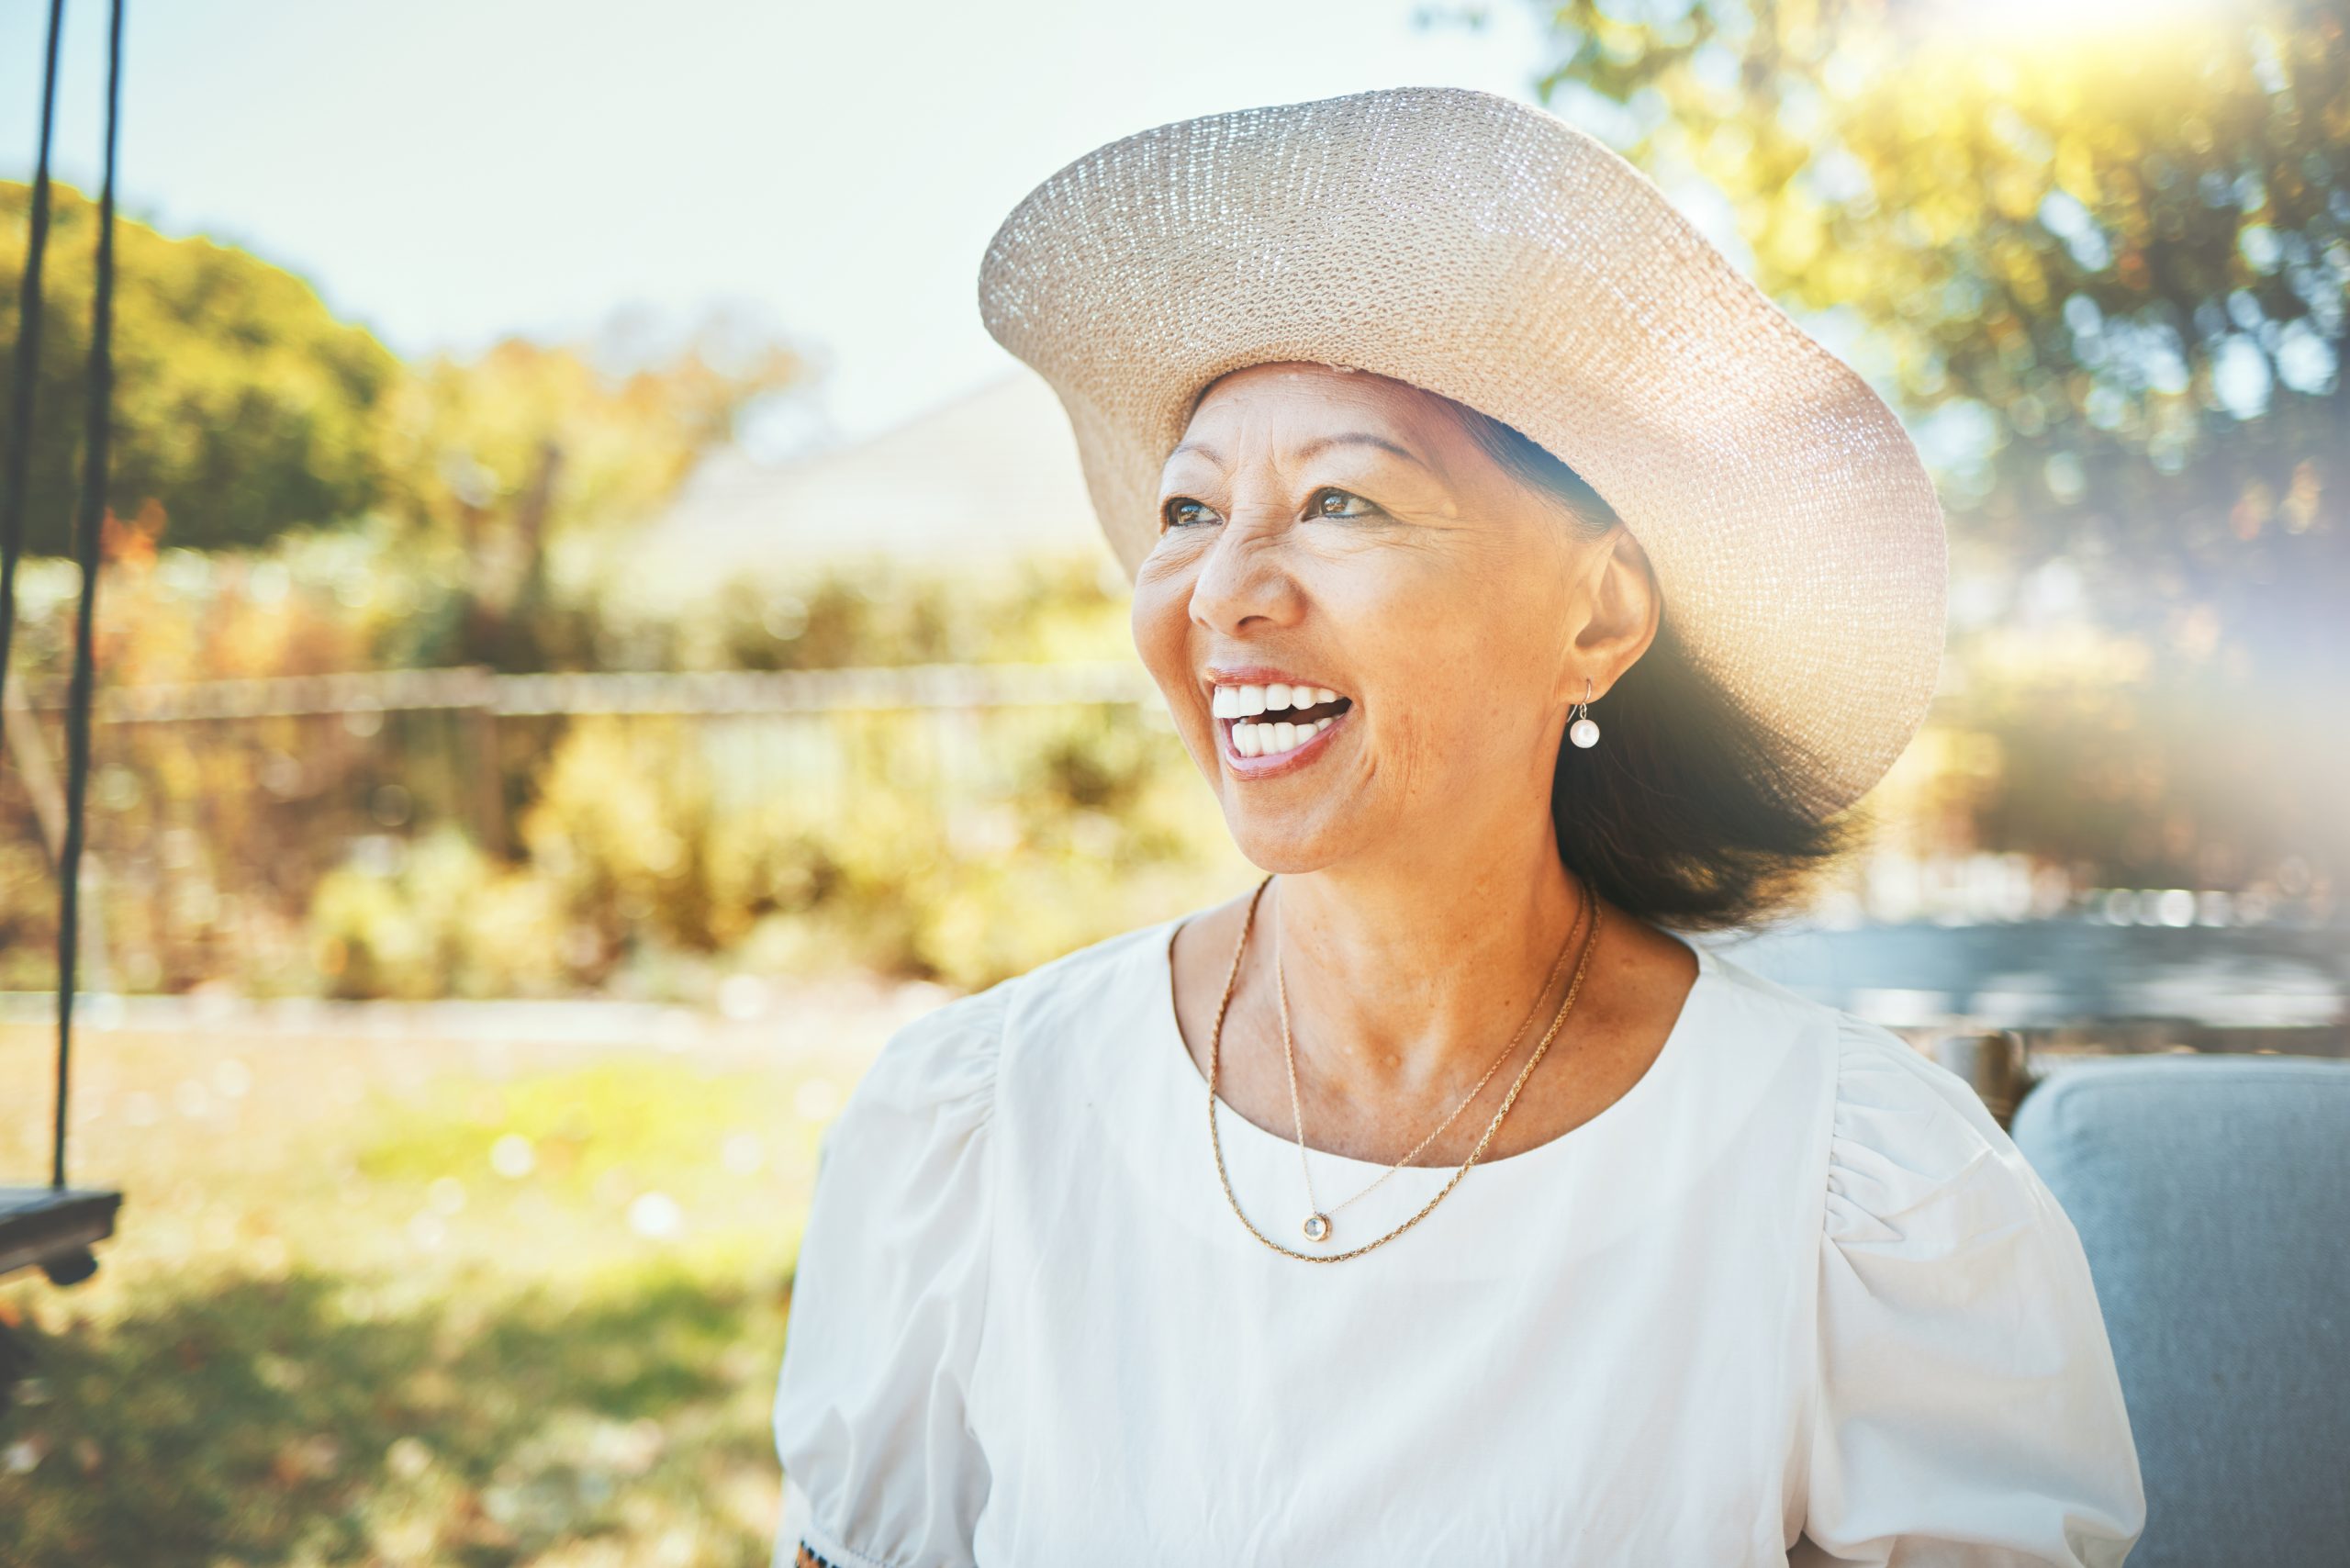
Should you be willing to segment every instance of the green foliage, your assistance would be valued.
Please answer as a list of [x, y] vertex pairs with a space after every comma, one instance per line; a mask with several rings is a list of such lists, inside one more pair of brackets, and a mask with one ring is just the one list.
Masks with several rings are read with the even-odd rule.
[[317, 939], [319, 968], [336, 995], [422, 1000], [442, 996], [545, 995], [554, 991], [564, 972], [557, 946], [546, 939], [555, 929], [550, 889], [530, 877], [514, 875], [490, 862], [454, 824], [442, 823], [407, 851], [397, 873], [379, 876], [348, 865], [335, 868], [319, 881], [310, 901], [309, 922]]
[[411, 655], [436, 664], [479, 664], [508, 671], [597, 666], [599, 623], [593, 607], [555, 581], [559, 554], [608, 554], [615, 531], [642, 521], [666, 501], [700, 455], [731, 434], [736, 415], [751, 401], [790, 385], [803, 374], [800, 359], [778, 345], [713, 322], [666, 360], [622, 375], [599, 367], [583, 350], [509, 340], [473, 362], [435, 359], [403, 379], [386, 405], [381, 431], [389, 507], [405, 546], [461, 562], [454, 617]]
[[641, 602], [625, 542], [616, 542], [566, 586], [559, 602], [577, 618], [556, 667], [653, 670], [799, 669], [1115, 659], [1132, 655], [1125, 585], [1107, 583], [1098, 559], [1085, 554], [1018, 558], [988, 569], [943, 572], [927, 563], [882, 559], [822, 568], [778, 582], [747, 576], [719, 582], [687, 613]]
[[[2350, 274], [2350, 58], [2340, 0], [2257, 0], [2217, 25], [2132, 26], [2127, 43], [2015, 26], [1973, 28], [1862, 0], [1695, 6], [1659, 12], [1606, 0], [1574, 0], [1549, 10], [1563, 41], [1545, 90], [1571, 102], [1575, 87], [1632, 107], [1634, 158], [1700, 175], [1730, 198], [1762, 286], [1795, 308], [1844, 313], [1863, 327], [1911, 413], [1951, 432], [1950, 498], [1975, 514], [1970, 535], [2018, 547], [2026, 562], [2063, 551], [2131, 568], [2098, 575], [2107, 610], [2132, 618], [2258, 573], [2274, 582], [2321, 566], [2340, 581], [2345, 534], [2323, 502], [2339, 492], [2344, 407], [2339, 361]], [[2275, 614], [2246, 604], [2227, 633], [2256, 638]]]
[[[498, 720], [487, 737], [466, 712], [318, 714], [209, 724], [126, 724], [103, 727], [92, 797], [92, 898], [105, 923], [108, 982], [135, 991], [177, 991], [218, 979], [261, 993], [407, 998], [620, 994], [706, 1002], [730, 972], [829, 974], [854, 967], [977, 986], [1228, 888], [1246, 872], [1189, 757], [1153, 710], [1083, 705], [957, 713], [860, 712], [735, 719], [688, 716]], [[624, 601], [625, 572], [552, 578], [535, 623], [584, 628], [603, 667], [717, 669], [1116, 659], [1129, 649], [1125, 599], [1091, 559], [1023, 561], [993, 575], [865, 566], [782, 582], [726, 584], [686, 614], [659, 615]], [[294, 532], [252, 553], [163, 552], [113, 564], [100, 638], [100, 666], [122, 685], [377, 668], [444, 645], [466, 602], [463, 551], [430, 546], [381, 516], [353, 530]], [[0, 769], [0, 972], [26, 990], [52, 983], [54, 889], [19, 771]], [[71, 617], [71, 563], [28, 563], [20, 652], [37, 687], [62, 675]]]
[[[666, 499], [700, 454], [731, 436], [735, 416], [750, 399], [789, 385], [803, 373], [800, 360], [786, 349], [713, 321], [667, 359], [621, 374], [599, 367], [583, 349], [509, 340], [472, 361], [436, 356], [402, 381], [384, 412], [387, 470], [399, 476], [394, 506], [421, 532], [464, 538], [500, 506], [540, 504], [551, 530], [634, 522]], [[560, 470], [553, 496], [532, 498], [548, 467], [551, 444]]]
[[[469, 361], [442, 356], [409, 369], [362, 329], [336, 320], [306, 281], [248, 253], [199, 238], [173, 239], [126, 218], [118, 227], [115, 431], [108, 506], [133, 529], [117, 546], [252, 547], [298, 526], [343, 526], [381, 512], [414, 550], [453, 553], [462, 562], [465, 602], [449, 630], [450, 660], [539, 667], [535, 607], [550, 543], [569, 532], [633, 522], [665, 501], [700, 454], [729, 436], [744, 406], [800, 379], [800, 359], [755, 329], [715, 316], [665, 358], [613, 371], [595, 349], [507, 342]], [[36, 554], [67, 554], [78, 482], [96, 222], [95, 204], [62, 185], [54, 187], [26, 548]], [[14, 355], [30, 188], [0, 181], [0, 342]]]
[[[251, 545], [295, 524], [335, 522], [375, 507], [388, 492], [378, 437], [378, 412], [403, 373], [397, 359], [364, 330], [338, 321], [303, 279], [237, 250], [200, 239], [170, 239], [134, 220], [119, 219], [117, 237], [116, 396], [108, 506], [125, 519], [146, 511], [145, 529], [190, 546]], [[96, 230], [96, 207], [73, 188], [54, 185], [25, 548], [34, 553], [68, 554], [77, 498]], [[29, 186], [0, 181], [0, 344], [14, 357], [28, 233]]]
[[571, 724], [534, 779], [535, 798], [521, 820], [527, 858], [513, 868], [498, 867], [451, 827], [413, 846], [393, 871], [341, 866], [325, 877], [309, 906], [319, 969], [342, 996], [527, 995], [580, 991], [658, 997], [705, 996], [717, 972], [735, 965], [761, 974], [823, 976], [849, 968], [978, 988], [1151, 917], [1174, 900], [1205, 897], [1241, 868], [1173, 737], [1117, 711], [1078, 709], [992, 724], [973, 741], [985, 777], [959, 781], [907, 768], [907, 754], [925, 738], [913, 722], [891, 714], [804, 719], [793, 745], [829, 756], [822, 782], [805, 775], [799, 790], [765, 791], [731, 778], [725, 747], [703, 725], [671, 718], [592, 718]]

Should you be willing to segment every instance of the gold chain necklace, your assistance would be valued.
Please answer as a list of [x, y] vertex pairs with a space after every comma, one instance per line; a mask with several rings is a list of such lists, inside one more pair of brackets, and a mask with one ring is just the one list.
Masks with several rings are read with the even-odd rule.
[[1272, 879], [1270, 875], [1252, 894], [1212, 1031], [1207, 1090], [1209, 1131], [1219, 1182], [1235, 1215], [1259, 1243], [1281, 1255], [1306, 1262], [1333, 1263], [1357, 1258], [1395, 1238], [1423, 1219], [1458, 1185], [1484, 1151], [1572, 1010], [1600, 933], [1603, 913], [1587, 879], [1577, 873], [1592, 919], [1575, 972], [1559, 1013], [1469, 1158], [1427, 1204], [1387, 1234], [1360, 1247], [1337, 1253], [1308, 1255], [1273, 1241], [1256, 1227], [1237, 1204], [1222, 1155], [1216, 1112], [1221, 1033], [1258, 905]]
[[1314, 1191], [1303, 1125], [1282, 965], [1282, 927], [1277, 920], [1274, 935], [1274, 966], [1284, 1054], [1301, 1171], [1308, 1202], [1308, 1215], [1302, 1229], [1308, 1239], [1320, 1244], [1331, 1238], [1335, 1215], [1372, 1192], [1415, 1159], [1456, 1121], [1479, 1096], [1503, 1063], [1515, 1052], [1565, 965], [1590, 903], [1586, 902], [1579, 909], [1550, 969], [1525, 1019], [1475, 1085], [1441, 1123], [1396, 1162], [1349, 1198], [1323, 1210]]

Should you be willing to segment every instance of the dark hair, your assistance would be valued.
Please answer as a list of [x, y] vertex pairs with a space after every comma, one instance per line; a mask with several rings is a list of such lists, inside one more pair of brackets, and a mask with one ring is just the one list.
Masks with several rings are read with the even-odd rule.
[[[1563, 738], [1552, 787], [1551, 812], [1563, 861], [1589, 877], [1603, 898], [1644, 919], [1689, 931], [1746, 925], [1785, 913], [1803, 899], [1817, 870], [1851, 849], [1867, 831], [1863, 817], [1851, 810], [1822, 821], [1797, 806], [1786, 743], [1736, 703], [1722, 687], [1695, 666], [1680, 639], [1668, 602], [1651, 644], [1606, 694], [1600, 744], [1585, 751]], [[1619, 521], [1612, 508], [1572, 467], [1514, 427], [1454, 401], [1453, 408], [1478, 445], [1520, 481], [1561, 503], [1589, 537], [1601, 536]]]

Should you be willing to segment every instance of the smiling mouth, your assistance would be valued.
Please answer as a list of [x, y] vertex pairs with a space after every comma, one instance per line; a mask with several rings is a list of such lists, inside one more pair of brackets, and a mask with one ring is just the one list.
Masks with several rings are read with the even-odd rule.
[[1353, 707], [1355, 702], [1325, 687], [1297, 687], [1282, 693], [1291, 700], [1277, 708], [1269, 702], [1265, 687], [1218, 687], [1213, 709], [1232, 758], [1252, 759], [1283, 757], [1310, 745]]
[[1269, 723], [1263, 720], [1225, 720], [1225, 734], [1231, 734], [1231, 748], [1247, 757], [1275, 757], [1296, 749], [1330, 727], [1330, 722], [1354, 705], [1344, 698], [1332, 704]]

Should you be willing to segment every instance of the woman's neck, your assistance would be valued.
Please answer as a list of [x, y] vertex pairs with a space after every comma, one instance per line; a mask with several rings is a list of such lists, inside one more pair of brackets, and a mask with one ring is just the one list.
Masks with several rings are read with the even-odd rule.
[[[1453, 1084], [1482, 1072], [1540, 1001], [1572, 927], [1579, 949], [1589, 926], [1581, 883], [1561, 862], [1546, 814], [1525, 842], [1442, 857], [1443, 864], [1343, 866], [1276, 878], [1259, 910], [1248, 965], [1260, 1007], [1272, 1002], [1276, 935], [1299, 1072], [1342, 1096], [1385, 1100]], [[1528, 1025], [1528, 1047], [1549, 1026], [1579, 956], [1571, 952], [1541, 1016]]]

